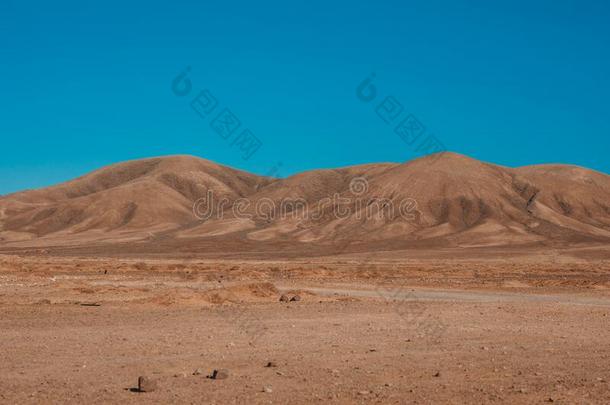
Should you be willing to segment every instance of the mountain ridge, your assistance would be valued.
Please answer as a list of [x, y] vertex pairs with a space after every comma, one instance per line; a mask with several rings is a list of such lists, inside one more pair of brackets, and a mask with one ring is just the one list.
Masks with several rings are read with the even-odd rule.
[[[163, 240], [183, 241], [218, 238], [260, 242], [280, 241], [297, 245], [310, 243], [335, 245], [347, 242], [369, 243], [383, 241], [427, 241], [454, 246], [494, 246], [521, 243], [606, 243], [610, 238], [610, 176], [574, 165], [548, 164], [511, 168], [484, 162], [452, 152], [445, 152], [401, 163], [375, 163], [338, 168], [305, 171], [285, 178], [259, 176], [190, 155], [175, 155], [127, 161], [101, 168], [69, 181], [50, 187], [0, 196], [0, 247], [121, 243], [148, 243], [163, 235]], [[266, 204], [276, 210], [265, 213], [258, 210]], [[410, 205], [409, 212], [402, 212], [406, 202]], [[341, 216], [340, 208], [349, 213]], [[214, 203], [224, 201], [222, 206]]]

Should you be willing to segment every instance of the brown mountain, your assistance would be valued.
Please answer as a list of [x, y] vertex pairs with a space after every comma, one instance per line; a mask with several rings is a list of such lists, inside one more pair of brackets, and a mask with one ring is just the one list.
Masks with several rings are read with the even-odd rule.
[[333, 246], [337, 249], [348, 244], [394, 245], [398, 243], [426, 243], [432, 246], [491, 246], [535, 243], [567, 245], [610, 242], [610, 176], [579, 167], [563, 165], [545, 165], [509, 168], [482, 162], [457, 154], [445, 152], [401, 164], [375, 164], [305, 172], [283, 179], [264, 178], [191, 156], [173, 156], [132, 161], [110, 166], [57, 186], [12, 194], [0, 198], [0, 249], [33, 246], [73, 246], [118, 244], [187, 246], [198, 241], [230, 245], [232, 249], [275, 243], [284, 246]]

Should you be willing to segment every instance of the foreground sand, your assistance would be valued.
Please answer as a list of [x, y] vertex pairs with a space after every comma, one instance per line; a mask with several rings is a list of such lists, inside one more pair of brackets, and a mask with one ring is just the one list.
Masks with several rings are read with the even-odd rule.
[[[605, 262], [519, 263], [464, 261], [411, 263], [347, 260], [273, 262], [255, 261], [194, 261], [0, 257], [0, 403], [152, 403], [464, 403], [610, 403], [610, 272]], [[140, 374], [156, 380], [158, 388], [150, 393], [133, 392]], [[215, 369], [229, 369], [229, 379], [213, 380], [205, 377]], [[299, 302], [278, 303], [281, 294], [302, 296]], [[277, 367], [265, 367], [271, 360]]]

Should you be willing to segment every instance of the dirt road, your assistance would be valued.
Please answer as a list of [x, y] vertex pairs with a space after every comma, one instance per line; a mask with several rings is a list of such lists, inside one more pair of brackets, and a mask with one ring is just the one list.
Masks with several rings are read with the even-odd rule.
[[[558, 303], [568, 305], [576, 305], [610, 307], [610, 297], [601, 296], [595, 298], [566, 293], [558, 294], [513, 293], [494, 291], [490, 292], [478, 291], [441, 290], [388, 286], [360, 286], [356, 288], [348, 288], [348, 286], [328, 288], [306, 285], [302, 285], [298, 287], [322, 296], [344, 296], [380, 299], [390, 301], [394, 300], [409, 301], [434, 301], [496, 303], [514, 303], [525, 302]], [[288, 290], [294, 287], [285, 287], [277, 286], [281, 291]]]

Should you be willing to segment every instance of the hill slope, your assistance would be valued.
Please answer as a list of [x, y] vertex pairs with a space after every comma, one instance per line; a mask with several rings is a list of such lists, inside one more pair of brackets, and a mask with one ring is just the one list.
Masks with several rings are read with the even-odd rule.
[[299, 245], [310, 243], [331, 246], [341, 246], [345, 243], [391, 243], [414, 241], [446, 246], [481, 246], [532, 243], [555, 243], [572, 244], [610, 241], [610, 176], [579, 167], [560, 165], [528, 166], [514, 169], [481, 162], [461, 155], [446, 152], [400, 164], [372, 164], [329, 170], [316, 170], [281, 179], [264, 178], [190, 156], [173, 156], [132, 161], [106, 167], [74, 180], [52, 187], [0, 197], [0, 247], [76, 245], [125, 242], [213, 240], [217, 238], [243, 244], [277, 242]]
[[193, 201], [211, 190], [218, 196], [233, 199], [251, 194], [259, 187], [267, 183], [266, 179], [191, 156], [172, 156], [126, 162], [106, 167], [74, 180], [53, 187], [13, 194], [0, 199], [0, 234], [5, 241], [43, 237], [58, 238], [79, 234], [87, 240], [86, 233], [104, 234], [104, 238], [129, 234], [147, 234], [151, 231], [175, 229], [193, 221]]

